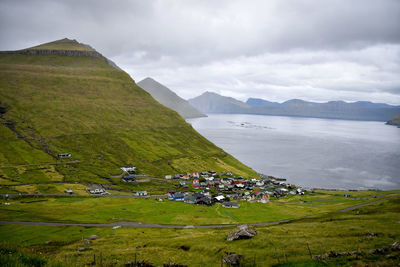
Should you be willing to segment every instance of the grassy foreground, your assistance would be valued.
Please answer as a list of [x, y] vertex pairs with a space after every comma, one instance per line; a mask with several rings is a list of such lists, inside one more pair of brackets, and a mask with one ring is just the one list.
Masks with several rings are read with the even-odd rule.
[[[382, 255], [369, 253], [373, 249], [387, 247], [400, 239], [400, 199], [393, 199], [347, 212], [335, 212], [286, 224], [256, 227], [258, 233], [253, 239], [228, 242], [225, 237], [233, 229], [170, 229], [122, 228], [114, 230], [110, 228], [30, 226], [0, 225], [0, 233], [3, 252], [14, 249], [14, 254], [23, 253], [24, 257], [35, 257], [46, 260], [48, 266], [80, 266], [91, 263], [96, 254], [96, 263], [105, 266], [120, 266], [129, 261], [144, 259], [158, 266], [170, 261], [191, 266], [221, 266], [221, 259], [225, 252], [235, 252], [245, 256], [244, 266], [269, 266], [273, 265], [292, 266], [325, 266], [325, 263], [331, 266], [393, 266], [399, 262], [399, 252], [389, 252]], [[357, 256], [343, 256], [332, 258], [323, 258], [324, 263], [310, 258], [310, 251], [313, 256], [326, 253], [332, 250], [340, 253], [359, 250], [365, 254]], [[82, 245], [82, 239], [94, 234], [101, 237], [89, 244]], [[13, 256], [2, 254], [0, 258], [3, 262]], [[13, 261], [22, 262], [16, 255]], [[77, 252], [78, 247], [84, 248], [81, 252]]]

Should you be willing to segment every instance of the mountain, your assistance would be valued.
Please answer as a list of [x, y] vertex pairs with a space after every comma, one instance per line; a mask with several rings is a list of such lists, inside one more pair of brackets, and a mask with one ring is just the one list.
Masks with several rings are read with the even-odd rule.
[[240, 101], [232, 98], [219, 95], [215, 93], [207, 92], [199, 96], [188, 101], [204, 113], [228, 113], [268, 115], [293, 116], [323, 118], [338, 119], [361, 120], [386, 121], [400, 112], [400, 106], [393, 106], [385, 104], [362, 101], [352, 103], [348, 103], [343, 101], [332, 101], [324, 103], [319, 103], [301, 100], [302, 99], [292, 99], [282, 103], [272, 102], [266, 100], [255, 98], [249, 98], [246, 103]]
[[[157, 102], [145, 91], [137, 85], [128, 74], [112, 66], [109, 60], [91, 48], [74, 40], [65, 39], [28, 49], [13, 51], [4, 51], [0, 53], [0, 167], [0, 184], [44, 182], [117, 183], [121, 179], [112, 177], [121, 173], [120, 167], [132, 163], [143, 173], [160, 177], [169, 174], [213, 169], [220, 170], [230, 170], [239, 174], [249, 176], [256, 173], [210, 142], [198, 133], [175, 112]], [[57, 155], [61, 153], [70, 153], [72, 158], [60, 160]]]
[[212, 92], [206, 92], [201, 95], [197, 97], [188, 100], [190, 104], [199, 110], [204, 113], [247, 113], [250, 108], [250, 106], [245, 103], [230, 97], [226, 97]]
[[[396, 115], [388, 121], [387, 122], [386, 124], [390, 125], [394, 125], [400, 127], [400, 114], [398, 114]], [[0, 111], [1, 113], [1, 109]]]
[[265, 100], [257, 98], [249, 98], [246, 102], [247, 105], [252, 106], [279, 106], [280, 104], [281, 103], [273, 102], [272, 102]]
[[195, 108], [187, 101], [178, 96], [178, 95], [165, 86], [151, 78], [146, 78], [136, 84], [153, 96], [158, 102], [167, 107], [179, 113], [183, 118], [188, 119], [186, 118], [206, 117], [206, 115], [200, 112]]

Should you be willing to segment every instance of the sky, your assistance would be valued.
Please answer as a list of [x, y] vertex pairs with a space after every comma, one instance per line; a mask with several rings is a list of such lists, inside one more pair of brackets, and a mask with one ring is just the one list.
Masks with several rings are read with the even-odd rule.
[[113, 1], [103, 0], [0, 0], [0, 50], [17, 50], [64, 38], [74, 39], [90, 45], [130, 74], [136, 82], [150, 76], [168, 87], [185, 99], [196, 97], [207, 90], [242, 100], [252, 97], [281, 102], [295, 98], [319, 102], [337, 100], [382, 102], [400, 106], [400, 0], [229, 0], [117, 0]]

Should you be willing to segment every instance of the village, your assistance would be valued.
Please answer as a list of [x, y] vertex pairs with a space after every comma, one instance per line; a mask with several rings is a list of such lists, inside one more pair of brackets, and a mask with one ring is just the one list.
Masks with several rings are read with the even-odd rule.
[[[218, 172], [214, 170], [182, 174], [166, 175], [165, 179], [173, 184], [175, 188], [167, 191], [165, 196], [156, 199], [159, 201], [165, 201], [162, 199], [167, 199], [171, 201], [180, 201], [188, 204], [205, 205], [209, 206], [215, 204], [219, 204], [225, 208], [240, 208], [239, 201], [257, 202], [267, 204], [271, 197], [277, 199], [289, 195], [304, 195], [304, 190], [294, 185], [286, 183], [286, 179], [259, 174], [260, 178], [246, 179], [241, 176], [235, 176], [232, 172], [228, 171]], [[138, 178], [144, 175], [137, 175], [137, 169], [132, 164], [119, 168], [124, 172], [120, 181], [128, 183], [136, 183]], [[97, 185], [93, 185], [87, 189], [90, 194], [97, 195], [105, 195], [110, 194], [101, 186]], [[138, 197], [150, 197], [147, 191], [138, 191], [134, 194]]]

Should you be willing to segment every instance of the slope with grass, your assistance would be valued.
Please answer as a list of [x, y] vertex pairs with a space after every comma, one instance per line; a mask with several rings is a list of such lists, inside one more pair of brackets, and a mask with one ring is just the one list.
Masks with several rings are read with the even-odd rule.
[[[383, 253], [372, 253], [370, 250], [388, 248], [400, 238], [400, 228], [398, 227], [400, 219], [400, 199], [392, 199], [387, 201], [346, 212], [330, 213], [285, 224], [266, 226], [256, 226], [257, 235], [252, 239], [229, 242], [225, 240], [232, 228], [210, 229], [180, 229], [120, 228], [114, 230], [110, 227], [46, 226], [0, 225], [0, 263], [7, 261], [23, 262], [30, 259], [35, 260], [47, 259], [47, 266], [81, 266], [90, 264], [95, 257], [98, 265], [101, 261], [105, 266], [121, 266], [130, 261], [145, 260], [159, 266], [170, 261], [191, 266], [221, 266], [221, 260], [227, 251], [244, 255], [243, 266], [396, 266], [400, 257], [400, 251], [387, 251]], [[342, 252], [358, 251], [361, 255], [329, 257], [325, 256], [329, 251]], [[92, 235], [98, 235], [99, 239], [86, 244], [81, 240]], [[323, 260], [315, 260], [315, 255], [324, 255]], [[19, 266], [31, 266], [20, 264]], [[81, 248], [78, 253], [77, 248]]]
[[[110, 175], [117, 175], [121, 173], [119, 167], [128, 164], [134, 164], [143, 173], [158, 176], [178, 172], [214, 169], [222, 171], [227, 169], [246, 176], [257, 175], [254, 171], [244, 165], [200, 135], [176, 113], [158, 103], [146, 92], [136, 85], [129, 75], [122, 71], [112, 67], [102, 58], [87, 56], [69, 56], [54, 54], [44, 54], [32, 55], [21, 53], [4, 54], [0, 55], [0, 149], [0, 183], [5, 184], [50, 183], [56, 180], [64, 182], [110, 183]], [[62, 40], [36, 47], [41, 50], [50, 49], [54, 50], [61, 49], [85, 50], [90, 48], [76, 42], [66, 42]], [[60, 153], [71, 153], [73, 158], [61, 160], [56, 157]]]

